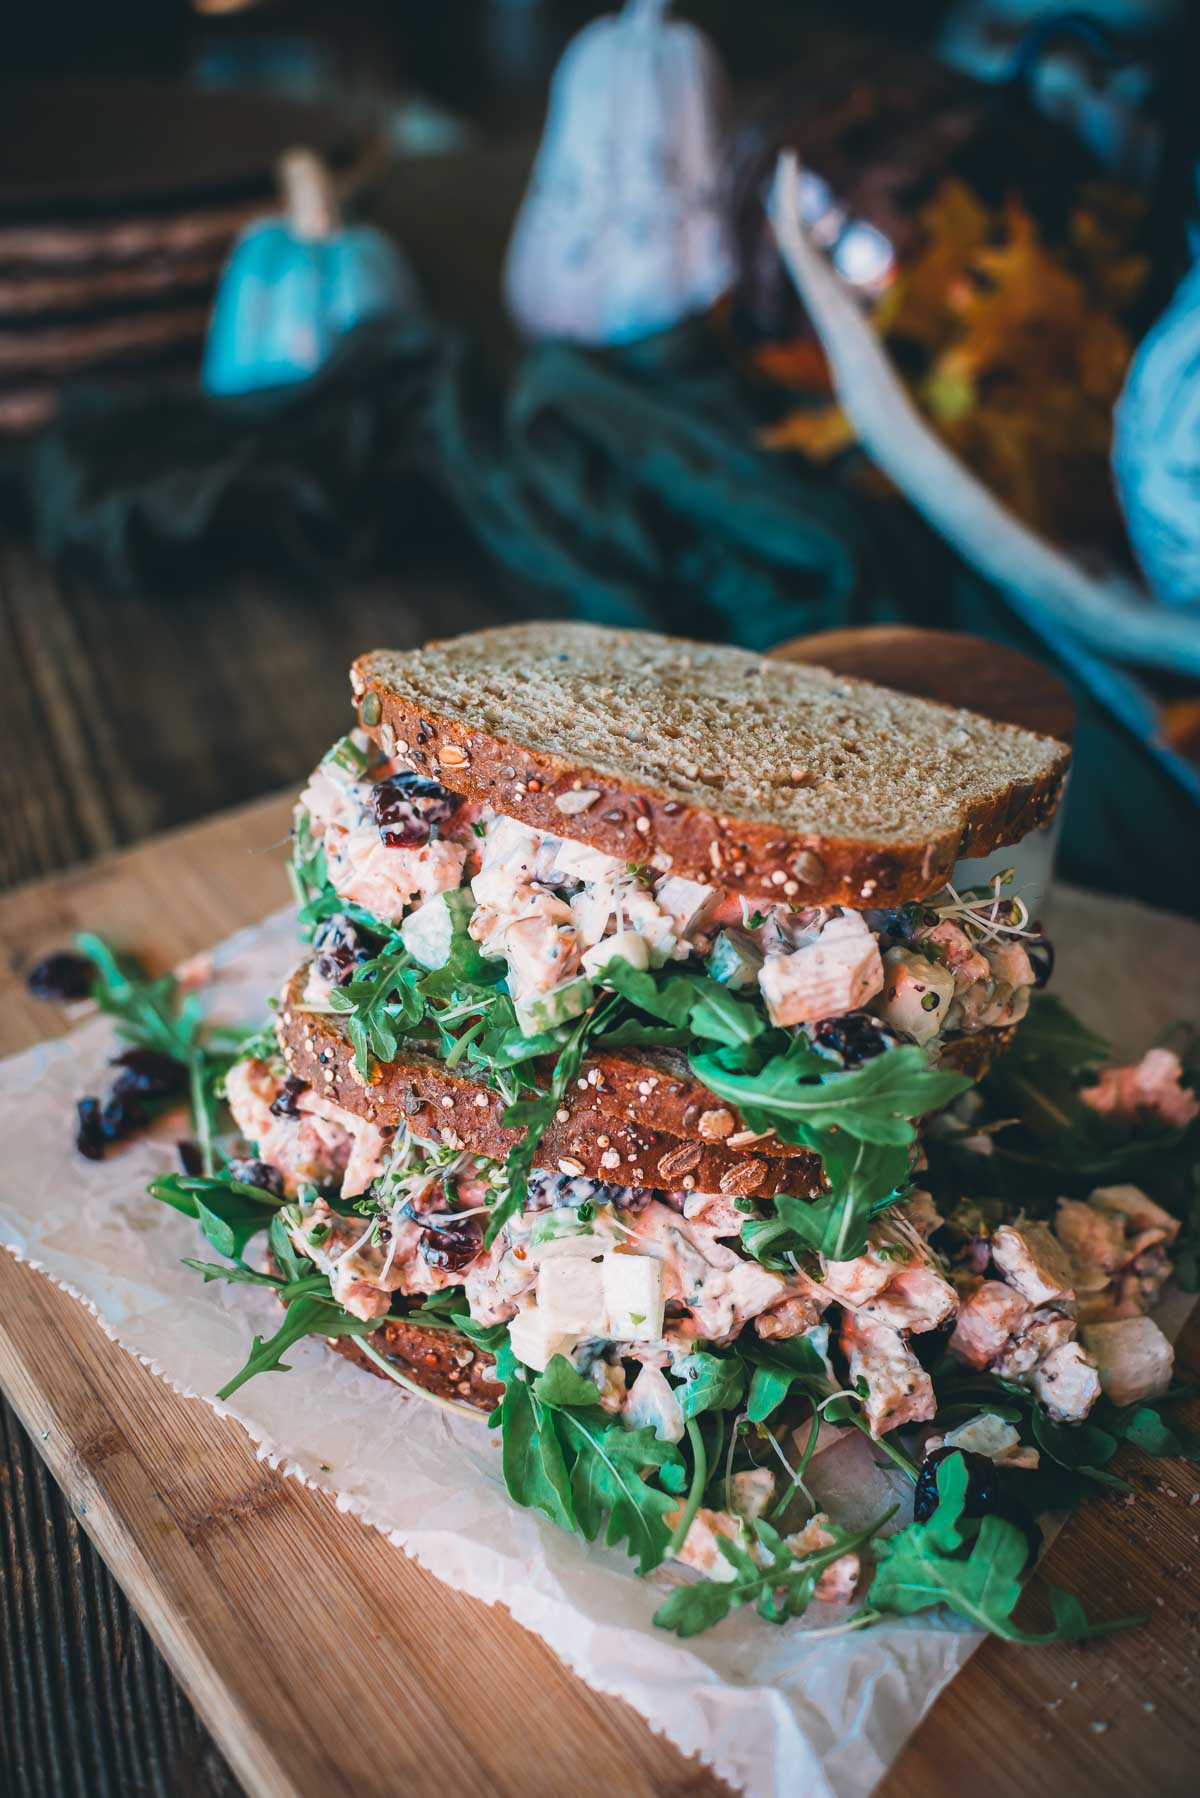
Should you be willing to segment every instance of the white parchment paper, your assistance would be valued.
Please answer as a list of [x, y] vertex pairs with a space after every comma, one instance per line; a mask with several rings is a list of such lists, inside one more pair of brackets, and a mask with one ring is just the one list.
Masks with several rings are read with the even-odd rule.
[[[622, 1553], [587, 1546], [507, 1501], [500, 1478], [498, 1440], [487, 1428], [409, 1399], [310, 1341], [290, 1352], [293, 1374], [253, 1380], [225, 1407], [211, 1397], [242, 1362], [253, 1331], [273, 1332], [279, 1315], [269, 1296], [246, 1288], [202, 1284], [180, 1258], [212, 1258], [192, 1222], [145, 1196], [147, 1179], [175, 1163], [170, 1142], [139, 1140], [99, 1163], [84, 1162], [70, 1144], [74, 1100], [100, 1086], [113, 1039], [105, 1021], [91, 1018], [70, 1035], [0, 1063], [0, 1242], [87, 1303], [117, 1340], [176, 1388], [238, 1418], [272, 1466], [336, 1494], [339, 1504], [382, 1531], [444, 1581], [490, 1603], [502, 1603], [594, 1688], [625, 1698], [670, 1739], [756, 1798], [862, 1798], [880, 1779], [903, 1742], [981, 1638], [950, 1619], [913, 1619], [850, 1635], [816, 1636], [799, 1623], [776, 1629], [746, 1611], [688, 1644], [652, 1627], [664, 1576], [639, 1581]], [[1200, 927], [1132, 904], [1060, 889], [1050, 924], [1059, 952], [1056, 991], [1132, 1056], [1175, 1017], [1200, 966]], [[211, 996], [215, 1014], [251, 1024], [297, 955], [293, 916], [281, 913], [219, 947]]]

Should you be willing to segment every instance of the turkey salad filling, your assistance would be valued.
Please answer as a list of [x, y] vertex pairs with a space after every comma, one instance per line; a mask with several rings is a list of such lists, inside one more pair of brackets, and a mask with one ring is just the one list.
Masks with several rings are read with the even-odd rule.
[[[1031, 992], [1048, 975], [1053, 953], [1019, 898], [1004, 896], [1002, 877], [988, 889], [959, 893], [951, 887], [934, 900], [885, 912], [801, 905], [798, 887], [753, 902], [671, 873], [664, 855], [645, 865], [626, 864], [584, 845], [466, 803], [435, 781], [383, 758], [360, 732], [337, 744], [313, 774], [298, 804], [293, 877], [316, 952], [308, 1002], [318, 1006], [368, 957], [379, 931], [395, 928], [418, 963], [437, 968], [459, 916], [485, 959], [502, 966], [518, 1024], [527, 1036], [555, 1028], [585, 1013], [614, 960], [637, 972], [696, 965], [778, 1026], [859, 1061], [897, 1042], [933, 1048], [947, 1038], [1014, 1024], [1026, 1014]], [[470, 910], [447, 912], [447, 895], [468, 894]]]
[[[236, 1047], [209, 1026], [182, 981], [139, 977], [93, 938], [94, 996], [126, 1037], [112, 1099], [80, 1102], [80, 1150], [90, 1156], [188, 1093], [196, 1142], [180, 1145], [184, 1171], [155, 1178], [152, 1195], [192, 1219], [218, 1258], [189, 1262], [205, 1278], [266, 1289], [278, 1321], [219, 1392], [224, 1400], [259, 1373], [287, 1367], [305, 1335], [347, 1342], [354, 1356], [411, 1392], [493, 1406], [511, 1498], [592, 1541], [626, 1545], [643, 1573], [676, 1559], [707, 1577], [670, 1591], [655, 1622], [690, 1636], [746, 1603], [777, 1623], [819, 1601], [861, 1601], [831, 1627], [852, 1628], [943, 1602], [1009, 1640], [1032, 1640], [1013, 1620], [1022, 1569], [1037, 1549], [1035, 1512], [1072, 1505], [1096, 1483], [1121, 1485], [1107, 1466], [1126, 1440], [1155, 1455], [1195, 1455], [1198, 1445], [1173, 1420], [1172, 1348], [1151, 1313], [1170, 1277], [1197, 1279], [1198, 1057], [1184, 1036], [1115, 1067], [1108, 1046], [1023, 976], [1047, 969], [1049, 951], [999, 889], [884, 913], [726, 905], [717, 889], [672, 887], [670, 871], [593, 866], [590, 851], [469, 808], [347, 739], [314, 776], [297, 819], [294, 875], [313, 954], [307, 1007], [340, 1015], [354, 1053], [322, 1071], [270, 1028]], [[687, 1074], [713, 1093], [731, 1130], [738, 1109], [755, 1157], [771, 1134], [818, 1157], [825, 1181], [814, 1197], [772, 1196], [761, 1166], [718, 1193], [658, 1164], [661, 1190], [590, 1179], [573, 1159], [548, 1168], [538, 1142], [600, 1070], [584, 1051], [682, 1045]], [[518, 1141], [502, 1164], [474, 1154], [440, 1120], [422, 1137], [351, 1108], [406, 1037], [475, 1083], [493, 1118]], [[930, 1039], [883, 1012], [906, 992], [901, 955], [920, 956], [920, 983], [943, 977], [937, 1005], [954, 1030], [1029, 1008], [1020, 1033], [978, 1086], [929, 1062]], [[590, 984], [586, 1009], [527, 1035], [515, 1006], [554, 998]], [[1053, 1636], [1095, 1633], [1076, 1601], [1055, 1593]], [[897, 1501], [865, 1524], [862, 1493], [884, 1477]], [[780, 1022], [798, 992], [808, 1016]], [[243, 1145], [226, 1135], [226, 1099]]]
[[[941, 1493], [936, 1471], [950, 1455], [992, 1480], [1076, 1464], [1055, 1430], [1148, 1405], [1170, 1391], [1174, 1351], [1150, 1312], [1170, 1271], [1180, 1220], [1133, 1184], [1097, 1187], [1084, 1199], [1060, 1199], [1050, 1219], [999, 1216], [991, 1202], [962, 1201], [942, 1216], [929, 1190], [915, 1186], [871, 1224], [866, 1252], [841, 1261], [804, 1251], [771, 1268], [746, 1251], [763, 1206], [696, 1191], [644, 1191], [544, 1169], [533, 1172], [524, 1206], [487, 1245], [483, 1226], [507, 1180], [503, 1166], [455, 1147], [370, 1124], [259, 1057], [235, 1063], [225, 1082], [236, 1123], [263, 1161], [237, 1165], [245, 1177], [272, 1185], [290, 1248], [328, 1278], [332, 1300], [368, 1328], [392, 1315], [452, 1324], [496, 1359], [502, 1428], [518, 1432], [520, 1404], [592, 1414], [636, 1449], [645, 1479], [658, 1464], [664, 1486], [657, 1546], [721, 1586], [809, 1571], [802, 1602], [849, 1603], [862, 1584], [867, 1544], [838, 1527], [814, 1497], [859, 1431], [917, 1481], [917, 1521]], [[942, 1139], [983, 1143], [976, 1095], [968, 1094], [942, 1118]], [[716, 1409], [729, 1460], [716, 1486], [696, 1416]], [[667, 1505], [674, 1455], [692, 1453], [691, 1498]], [[512, 1496], [556, 1513], [520, 1470], [505, 1459]], [[659, 1620], [686, 1633], [700, 1625], [682, 1600]], [[1011, 1496], [1006, 1513], [1032, 1544], [1038, 1528]], [[615, 1441], [606, 1434], [601, 1454], [611, 1466]], [[869, 1551], [886, 1564], [883, 1537]]]
[[388, 1315], [394, 1301], [460, 1289], [469, 1319], [484, 1329], [505, 1324], [510, 1348], [522, 1366], [542, 1374], [557, 1355], [595, 1382], [607, 1409], [640, 1417], [663, 1369], [675, 1370], [699, 1348], [726, 1348], [750, 1325], [763, 1343], [810, 1340], [824, 1357], [832, 1331], [873, 1437], [936, 1417], [933, 1381], [911, 1347], [911, 1337], [943, 1331], [949, 1352], [967, 1367], [1025, 1387], [1056, 1422], [1081, 1422], [1104, 1390], [1119, 1390], [1123, 1404], [1166, 1390], [1174, 1358], [1148, 1313], [1160, 1295], [1179, 1221], [1134, 1186], [1097, 1187], [1086, 1201], [1060, 1199], [1053, 1223], [1021, 1220], [989, 1230], [981, 1210], [965, 1202], [944, 1220], [926, 1190], [915, 1188], [872, 1223], [866, 1253], [844, 1260], [791, 1252], [781, 1269], [747, 1254], [744, 1230], [758, 1206], [718, 1194], [624, 1188], [546, 1169], [533, 1172], [525, 1204], [487, 1244], [483, 1224], [506, 1180], [502, 1164], [367, 1121], [256, 1059], [233, 1066], [225, 1083], [234, 1120], [291, 1203], [285, 1217], [293, 1246], [329, 1276], [334, 1299], [364, 1321]]

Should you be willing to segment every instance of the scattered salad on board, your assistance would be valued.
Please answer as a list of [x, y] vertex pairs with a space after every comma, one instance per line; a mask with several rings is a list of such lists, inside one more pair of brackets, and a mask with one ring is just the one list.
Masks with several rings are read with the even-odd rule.
[[1041, 1626], [1013, 1620], [1046, 1514], [1123, 1480], [1109, 1466], [1122, 1441], [1167, 1457], [1200, 1453], [1173, 1417], [1173, 1349], [1152, 1315], [1168, 1280], [1195, 1288], [1200, 1237], [1200, 1057], [1185, 1031], [1129, 1065], [1046, 992], [1054, 952], [1008, 875], [970, 891], [954, 884], [954, 862], [1016, 842], [1054, 811], [1068, 755], [1057, 741], [806, 667], [642, 634], [542, 624], [362, 660], [352, 672], [360, 726], [322, 759], [297, 806], [291, 869], [306, 952], [255, 1038], [209, 1031], [188, 977], [147, 980], [93, 937], [34, 971], [43, 993], [90, 991], [126, 1041], [110, 1094], [80, 1102], [77, 1144], [90, 1156], [188, 1099], [193, 1132], [152, 1195], [196, 1220], [206, 1246], [197, 1275], [269, 1289], [283, 1313], [220, 1391], [225, 1398], [313, 1334], [386, 1381], [498, 1427], [510, 1496], [590, 1540], [625, 1546], [643, 1574], [670, 1562], [695, 1571], [666, 1594], [655, 1621], [688, 1637], [750, 1603], [765, 1618], [848, 1630], [939, 1604], [1014, 1642], [1083, 1637], [1132, 1623], [1053, 1588]]

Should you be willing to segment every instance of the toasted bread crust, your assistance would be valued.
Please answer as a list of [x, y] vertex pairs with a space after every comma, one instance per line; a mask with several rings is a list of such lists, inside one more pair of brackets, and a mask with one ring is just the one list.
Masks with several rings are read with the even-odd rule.
[[[434, 1397], [465, 1404], [487, 1415], [498, 1406], [504, 1389], [489, 1377], [495, 1363], [481, 1353], [461, 1332], [452, 1328], [431, 1329], [402, 1318], [388, 1317], [371, 1335], [371, 1345], [402, 1373]], [[380, 1380], [388, 1377], [362, 1350], [356, 1338], [347, 1336], [327, 1340], [330, 1348]]]
[[[568, 1116], [549, 1125], [539, 1148], [539, 1164], [617, 1185], [728, 1194], [736, 1197], [815, 1196], [823, 1188], [818, 1156], [770, 1137], [728, 1147], [746, 1128], [739, 1115], [700, 1084], [682, 1062], [661, 1052], [643, 1051], [638, 1056], [607, 1053], [584, 1061], [580, 1084], [563, 1105]], [[289, 1071], [347, 1109], [377, 1124], [408, 1122], [419, 1136], [458, 1145], [500, 1161], [522, 1133], [501, 1123], [506, 1106], [500, 1095], [447, 1067], [435, 1055], [409, 1051], [400, 1059], [379, 1066], [369, 1086], [356, 1075], [350, 1043], [334, 1017], [300, 1009], [307, 971], [303, 965], [287, 981], [275, 1026]], [[1012, 1031], [993, 1031], [947, 1043], [941, 1061], [978, 1078]]]
[[[486, 1414], [496, 1408], [504, 1390], [490, 1376], [495, 1363], [458, 1330], [450, 1326], [433, 1328], [405, 1318], [387, 1317], [371, 1334], [371, 1345], [401, 1372], [432, 1396], [471, 1406]], [[325, 1338], [328, 1347], [380, 1379], [388, 1377], [361, 1349], [357, 1337]], [[268, 1272], [279, 1273], [278, 1265], [271, 1255], [266, 1256]]]
[[[375, 651], [355, 661], [350, 675], [362, 727], [386, 751], [466, 797], [552, 834], [586, 844], [620, 860], [645, 864], [668, 857], [671, 872], [753, 898], [785, 898], [793, 904], [837, 903], [883, 908], [940, 891], [961, 856], [979, 857], [1017, 841], [1047, 821], [1057, 807], [1070, 757], [1069, 748], [1047, 738], [1047, 773], [1035, 780], [1019, 782], [966, 806], [957, 828], [884, 845], [820, 834], [797, 834], [772, 823], [725, 816], [654, 790], [653, 784], [633, 783], [546, 751], [523, 748], [418, 702], [393, 682], [394, 657]], [[572, 796], [586, 789], [600, 796], [583, 810], [575, 810]]]

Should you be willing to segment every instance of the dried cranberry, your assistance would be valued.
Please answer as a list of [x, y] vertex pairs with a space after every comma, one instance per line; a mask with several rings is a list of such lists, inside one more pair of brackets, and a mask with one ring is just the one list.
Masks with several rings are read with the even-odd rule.
[[979, 1518], [996, 1509], [999, 1497], [994, 1465], [985, 1455], [952, 1447], [942, 1447], [930, 1453], [923, 1462], [916, 1483], [913, 1512], [915, 1521], [921, 1523], [928, 1521], [936, 1509], [939, 1501], [937, 1469], [951, 1455], [960, 1454], [968, 1469], [968, 1483], [963, 1515], [969, 1518]]
[[283, 1177], [279, 1169], [256, 1159], [233, 1157], [228, 1161], [228, 1173], [231, 1178], [245, 1184], [257, 1187], [281, 1199], [285, 1196]]
[[323, 922], [314, 935], [314, 966], [319, 977], [334, 986], [345, 985], [353, 976], [356, 968], [370, 959], [376, 952], [376, 940], [360, 929], [344, 914], [339, 913]]
[[409, 771], [402, 771], [375, 785], [373, 797], [375, 817], [384, 846], [396, 848], [419, 847], [428, 842], [453, 815], [462, 802], [461, 797], [449, 791], [432, 778]]
[[113, 1084], [114, 1097], [135, 1097], [154, 1100], [173, 1096], [186, 1090], [190, 1073], [183, 1062], [166, 1054], [142, 1048], [131, 1048], [114, 1058], [112, 1065], [121, 1069]]
[[967, 1518], [978, 1519], [990, 1514], [995, 1514], [1014, 1524], [1025, 1535], [1028, 1547], [1026, 1567], [1033, 1562], [1041, 1545], [1042, 1535], [1040, 1528], [1023, 1502], [1012, 1493], [1003, 1489], [997, 1468], [988, 1457], [955, 1447], [943, 1447], [929, 1454], [922, 1463], [915, 1489], [913, 1513], [915, 1522], [924, 1523], [933, 1515], [938, 1503], [937, 1469], [950, 1455], [959, 1454], [968, 1467], [968, 1484], [962, 1515]]
[[299, 1077], [292, 1075], [285, 1079], [278, 1094], [268, 1108], [273, 1116], [295, 1120], [301, 1118], [302, 1114], [297, 1107], [296, 1101], [300, 1094], [309, 1090], [308, 1083]]
[[1027, 942], [1026, 949], [1033, 970], [1036, 987], [1042, 988], [1047, 984], [1052, 975], [1055, 963], [1055, 952], [1052, 944], [1046, 936], [1042, 935]]
[[105, 1150], [105, 1139], [101, 1124], [101, 1104], [97, 1097], [89, 1096], [77, 1101], [78, 1126], [75, 1141], [77, 1150], [88, 1159], [99, 1160], [103, 1158]]
[[203, 1157], [197, 1144], [190, 1140], [182, 1140], [176, 1143], [181, 1169], [185, 1175], [194, 1176], [202, 1175], [204, 1170]]
[[460, 1222], [451, 1221], [437, 1226], [428, 1225], [423, 1231], [420, 1244], [420, 1256], [430, 1266], [448, 1271], [462, 1271], [477, 1257], [482, 1244], [482, 1234], [476, 1219], [467, 1219]]
[[63, 1001], [84, 999], [90, 995], [95, 977], [94, 963], [80, 955], [66, 951], [54, 953], [38, 961], [27, 975], [26, 984], [31, 995], [39, 999]]
[[895, 1044], [896, 1038], [880, 1019], [865, 1011], [854, 1011], [837, 1018], [822, 1020], [814, 1030], [814, 1041], [820, 1049], [839, 1055], [848, 1067], [880, 1055]]
[[106, 1140], [115, 1143], [144, 1128], [149, 1121], [149, 1117], [139, 1098], [133, 1094], [114, 1093], [104, 1104], [101, 1116], [101, 1127]]

